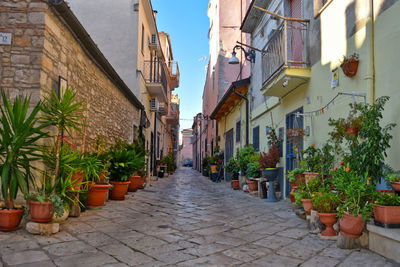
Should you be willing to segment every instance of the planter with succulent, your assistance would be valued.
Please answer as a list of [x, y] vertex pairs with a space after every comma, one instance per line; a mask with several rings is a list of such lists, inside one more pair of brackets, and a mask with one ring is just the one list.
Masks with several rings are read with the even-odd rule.
[[400, 192], [400, 175], [396, 173], [391, 173], [387, 175], [385, 180], [391, 183], [393, 190], [397, 192]]
[[375, 223], [376, 225], [389, 227], [392, 228], [400, 228], [400, 196], [396, 195], [388, 194], [379, 195], [374, 204], [373, 211]]
[[257, 191], [258, 189], [258, 181], [255, 179], [260, 177], [260, 171], [261, 173], [260, 166], [260, 165], [258, 161], [256, 161], [248, 163], [246, 174], [247, 177], [246, 182], [248, 186], [249, 191]]
[[354, 54], [348, 57], [344, 56], [340, 66], [342, 68], [343, 72], [346, 76], [351, 77], [355, 76], [357, 72], [359, 63], [359, 55], [356, 53], [354, 53]]
[[329, 185], [327, 188], [320, 188], [320, 192], [314, 194], [314, 196], [312, 199], [312, 204], [314, 208], [318, 213], [317, 214], [322, 222], [327, 228], [320, 234], [326, 236], [336, 236], [337, 234], [333, 228], [333, 226], [337, 221], [337, 208], [341, 202], [340, 198], [337, 194], [330, 191]]
[[236, 190], [240, 189], [239, 182], [239, 174], [240, 168], [237, 161], [236, 161], [234, 157], [231, 157], [225, 166], [225, 171], [229, 172], [230, 174], [231, 181], [232, 187], [235, 191]]
[[30, 109], [30, 97], [16, 97], [12, 104], [6, 95], [2, 90], [2, 105], [0, 105], [0, 162], [1, 176], [0, 180], [1, 186], [1, 192], [5, 202], [5, 207], [0, 208], [0, 231], [8, 231], [15, 230], [19, 225], [23, 215], [24, 210], [19, 204], [17, 209], [17, 206], [14, 202], [20, 190], [23, 194], [28, 194], [29, 190], [29, 181], [34, 179], [31, 165], [42, 157], [40, 146], [37, 143], [38, 140], [48, 135], [42, 130], [48, 125], [39, 123], [38, 117], [41, 107], [41, 102]]

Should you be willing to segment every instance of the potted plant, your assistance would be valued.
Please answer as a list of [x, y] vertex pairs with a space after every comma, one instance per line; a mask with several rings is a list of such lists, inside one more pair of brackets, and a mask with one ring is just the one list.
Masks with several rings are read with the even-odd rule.
[[357, 238], [361, 235], [365, 225], [366, 220], [370, 218], [373, 208], [373, 203], [376, 193], [374, 186], [370, 185], [368, 180], [358, 175], [347, 166], [345, 169], [341, 168], [334, 173], [334, 184], [340, 196], [341, 194], [343, 201], [339, 206], [339, 211], [338, 215], [340, 218], [340, 230], [342, 234], [353, 238]]
[[231, 157], [225, 166], [225, 171], [226, 171], [230, 173], [230, 177], [232, 181], [232, 187], [235, 191], [236, 190], [240, 189], [239, 182], [238, 177], [239, 179], [239, 174], [240, 168], [237, 162], [234, 157]]
[[304, 182], [300, 184], [295, 195], [295, 203], [299, 205], [303, 205], [303, 207], [307, 215], [310, 215], [313, 208], [312, 203], [312, 198], [315, 197], [315, 193], [317, 192], [320, 187], [322, 183], [321, 179], [317, 177], [317, 178], [314, 179], [308, 182]]
[[40, 148], [37, 141], [48, 135], [42, 130], [48, 125], [39, 123], [38, 118], [38, 114], [41, 108], [41, 103], [37, 104], [30, 110], [30, 97], [24, 97], [20, 96], [16, 97], [13, 103], [10, 102], [3, 90], [2, 93], [2, 105], [0, 105], [0, 146], [1, 192], [5, 202], [5, 208], [0, 208], [0, 231], [11, 231], [16, 229], [19, 225], [24, 211], [20, 206], [18, 209], [14, 202], [19, 191], [25, 194], [29, 192], [28, 181], [34, 179], [31, 168], [33, 162], [41, 158]]
[[254, 161], [249, 163], [248, 164], [246, 173], [247, 177], [246, 182], [248, 186], [249, 191], [257, 191], [258, 189], [258, 181], [254, 178], [259, 178], [260, 176], [260, 165], [258, 161]]
[[267, 179], [267, 181], [274, 181], [276, 178], [278, 174], [278, 170], [276, 167], [280, 160], [279, 153], [277, 145], [274, 142], [269, 149], [269, 151], [267, 155], [265, 152], [261, 152], [261, 154], [258, 161], [259, 161], [260, 168], [263, 170], [263, 177]]
[[374, 204], [373, 211], [375, 223], [377, 225], [388, 225], [391, 227], [399, 228], [400, 222], [400, 196], [392, 194], [380, 194]]
[[400, 190], [400, 178], [399, 174], [395, 173], [391, 173], [386, 176], [386, 181], [390, 182], [394, 191], [399, 192]]
[[208, 176], [208, 175], [209, 169], [208, 171], [209, 165], [209, 161], [210, 161], [209, 157], [204, 157], [202, 160], [202, 175], [206, 177]]
[[32, 183], [36, 189], [36, 193], [30, 193], [25, 196], [29, 204], [29, 210], [31, 217], [31, 221], [39, 223], [48, 223], [52, 221], [54, 216], [59, 217], [63, 217], [65, 210], [65, 206], [64, 202], [60, 196], [55, 193], [55, 186], [52, 188], [51, 183], [52, 178], [48, 176], [44, 172], [42, 181], [40, 186], [37, 186], [36, 183]]
[[348, 57], [344, 56], [340, 66], [342, 68], [343, 72], [346, 76], [351, 77], [355, 76], [357, 72], [359, 63], [359, 55], [356, 53], [354, 53], [354, 54]]
[[335, 127], [333, 131], [329, 133], [333, 141], [341, 143], [343, 139], [352, 140], [353, 137], [357, 137], [358, 133], [361, 128], [361, 123], [362, 119], [361, 115], [354, 104], [349, 104], [350, 108], [349, 114], [347, 118], [340, 118], [336, 120], [329, 118], [329, 126]]
[[296, 168], [291, 171], [289, 171], [287, 177], [289, 181], [291, 186], [290, 199], [293, 204], [295, 201], [295, 197], [294, 195], [297, 189], [298, 185], [305, 181], [304, 175], [305, 169], [301, 168]]
[[330, 186], [327, 187], [315, 194], [312, 200], [312, 205], [316, 211], [321, 221], [327, 228], [320, 234], [326, 236], [336, 236], [337, 234], [333, 228], [333, 226], [337, 221], [337, 208], [341, 201], [340, 197], [337, 194], [330, 191]]
[[322, 157], [322, 153], [320, 149], [319, 150], [313, 142], [312, 145], [307, 148], [304, 152], [304, 158], [303, 162], [304, 166], [307, 171], [305, 172], [304, 173], [306, 183], [318, 176], [320, 174], [319, 171], [321, 171], [322, 167], [322, 163], [321, 161]]

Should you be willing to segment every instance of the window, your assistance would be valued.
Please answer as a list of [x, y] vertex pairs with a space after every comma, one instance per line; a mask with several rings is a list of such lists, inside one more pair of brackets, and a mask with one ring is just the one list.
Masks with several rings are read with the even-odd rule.
[[205, 145], [204, 143], [205, 147], [205, 152], [207, 152], [207, 137], [205, 140]]
[[212, 73], [212, 89], [214, 92], [215, 86], [215, 79], [214, 70]]
[[236, 124], [236, 142], [240, 142], [241, 136], [241, 123], [239, 120]]
[[211, 145], [211, 155], [215, 154], [214, 153], [214, 141], [212, 138]]
[[142, 23], [141, 41], [141, 51], [143, 55], [144, 53], [144, 26]]
[[253, 128], [253, 146], [256, 151], [259, 151], [259, 126], [257, 126]]

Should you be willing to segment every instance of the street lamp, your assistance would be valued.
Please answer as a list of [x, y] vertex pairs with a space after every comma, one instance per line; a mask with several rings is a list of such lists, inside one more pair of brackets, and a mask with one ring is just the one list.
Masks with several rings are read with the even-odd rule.
[[242, 46], [238, 45], [237, 45], [233, 48], [232, 57], [229, 59], [228, 64], [234, 64], [232, 65], [239, 64], [239, 63], [240, 62], [236, 54], [235, 50], [240, 48], [244, 53], [245, 55], [246, 60], [251, 61], [249, 62], [254, 63], [255, 61], [255, 50], [251, 49], [248, 51], [245, 50]]

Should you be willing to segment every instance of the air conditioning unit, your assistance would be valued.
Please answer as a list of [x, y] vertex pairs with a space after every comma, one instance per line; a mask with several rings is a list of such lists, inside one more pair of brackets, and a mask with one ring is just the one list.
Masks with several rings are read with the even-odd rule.
[[159, 103], [157, 99], [156, 98], [152, 98], [150, 104], [150, 111], [153, 111], [158, 112], [159, 110]]
[[161, 115], [167, 115], [168, 113], [167, 107], [164, 103], [160, 103], [159, 106], [159, 111]]

